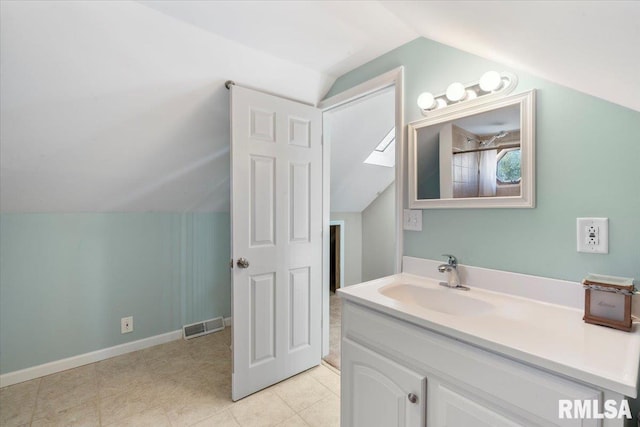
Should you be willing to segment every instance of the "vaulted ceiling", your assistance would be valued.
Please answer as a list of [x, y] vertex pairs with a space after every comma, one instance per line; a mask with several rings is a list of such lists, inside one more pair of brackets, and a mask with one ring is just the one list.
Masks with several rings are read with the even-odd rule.
[[311, 2], [265, 1], [252, 2], [218, 1], [28, 2], [4, 1], [0, 3], [0, 210], [7, 212], [203, 211], [229, 208], [229, 160], [228, 95], [222, 83], [228, 79], [313, 104], [321, 100], [337, 77], [412, 39], [421, 36], [494, 60], [627, 107], [640, 111], [640, 55], [636, 54], [640, 36], [640, 2], [495, 2], [315, 1]]
[[326, 113], [324, 117], [324, 134], [329, 136], [331, 146], [330, 185], [330, 212], [361, 212], [395, 180], [395, 168], [373, 164], [363, 163], [389, 132], [395, 128], [395, 88], [389, 88]]

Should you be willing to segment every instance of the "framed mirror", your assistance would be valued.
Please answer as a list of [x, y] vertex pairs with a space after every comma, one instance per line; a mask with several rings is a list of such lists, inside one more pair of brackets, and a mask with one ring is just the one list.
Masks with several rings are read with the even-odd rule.
[[534, 208], [535, 201], [535, 90], [526, 92], [447, 113], [444, 109], [440, 111], [434, 111], [432, 116], [408, 124], [409, 162], [409, 207], [421, 209], [440, 208]]

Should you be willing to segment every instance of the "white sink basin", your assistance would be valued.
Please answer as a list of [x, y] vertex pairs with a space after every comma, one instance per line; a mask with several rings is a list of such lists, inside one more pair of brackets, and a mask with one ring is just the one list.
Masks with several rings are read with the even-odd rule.
[[413, 284], [396, 284], [387, 285], [380, 288], [379, 292], [383, 295], [404, 304], [419, 306], [426, 309], [457, 316], [477, 316], [492, 311], [495, 307], [490, 303], [468, 296], [465, 291], [447, 288], [435, 289]]

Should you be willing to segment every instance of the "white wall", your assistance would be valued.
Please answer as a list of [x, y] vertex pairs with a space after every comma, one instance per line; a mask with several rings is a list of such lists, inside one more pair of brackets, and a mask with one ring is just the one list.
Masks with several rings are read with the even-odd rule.
[[2, 64], [0, 108], [0, 207], [3, 212], [143, 212], [227, 211], [229, 206], [229, 95], [223, 84], [228, 79], [314, 104], [328, 88], [334, 78], [203, 30], [136, 2], [2, 1], [0, 5], [0, 60]]

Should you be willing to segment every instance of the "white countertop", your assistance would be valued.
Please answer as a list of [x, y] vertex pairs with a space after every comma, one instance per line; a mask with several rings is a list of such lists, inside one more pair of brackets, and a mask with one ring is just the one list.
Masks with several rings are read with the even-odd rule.
[[[405, 273], [391, 276], [340, 289], [338, 294], [346, 300], [360, 304], [439, 333], [458, 339], [484, 349], [572, 378], [631, 397], [636, 398], [640, 358], [640, 327], [636, 322], [631, 333], [586, 323], [582, 320], [583, 310], [476, 288], [470, 283], [471, 291], [460, 291], [439, 286], [437, 280]], [[410, 284], [456, 293], [463, 293], [462, 297], [469, 297], [491, 303], [496, 309], [475, 315], [451, 315], [387, 297], [378, 291], [382, 287], [399, 283]]]

